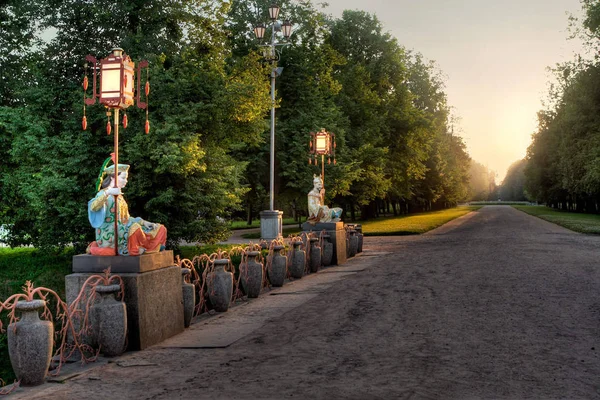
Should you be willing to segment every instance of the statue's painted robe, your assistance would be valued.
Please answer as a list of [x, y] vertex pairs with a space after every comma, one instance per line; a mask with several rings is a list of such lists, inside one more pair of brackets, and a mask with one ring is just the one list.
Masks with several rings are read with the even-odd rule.
[[[118, 207], [118, 251], [119, 255], [139, 255], [143, 253], [150, 253], [159, 251], [166, 245], [166, 228], [162, 225], [156, 223], [154, 229], [149, 229], [144, 226], [144, 221], [138, 217], [130, 217], [127, 204], [123, 197], [119, 194], [117, 203]], [[88, 246], [88, 253], [95, 255], [115, 255], [114, 242], [115, 196], [107, 194], [105, 189], [101, 189], [93, 199], [88, 202], [88, 215], [90, 223], [95, 230], [96, 240]]]
[[330, 208], [326, 206], [322, 205], [323, 200], [319, 192], [314, 188], [308, 195], [308, 205], [309, 215], [308, 222], [335, 222], [339, 221], [341, 216], [342, 210], [341, 208]]

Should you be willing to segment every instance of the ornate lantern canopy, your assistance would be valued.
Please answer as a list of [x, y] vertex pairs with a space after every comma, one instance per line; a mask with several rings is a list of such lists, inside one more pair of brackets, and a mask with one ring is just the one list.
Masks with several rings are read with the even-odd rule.
[[290, 37], [291, 36], [292, 26], [291, 22], [289, 20], [285, 20], [282, 25], [282, 32], [284, 36], [286, 39]]
[[[90, 98], [86, 98], [86, 93], [89, 81], [86, 74], [83, 81], [84, 93], [84, 115], [82, 123], [83, 130], [87, 129], [87, 122], [85, 114], [85, 105], [94, 105], [98, 97], [99, 103], [110, 109], [123, 110], [137, 102], [138, 108], [146, 109], [146, 117], [145, 132], [149, 133], [149, 127], [147, 101], [150, 90], [149, 83], [147, 80], [144, 87], [146, 102], [142, 102], [140, 97], [141, 87], [140, 82], [141, 70], [148, 67], [148, 61], [139, 61], [137, 68], [137, 98], [134, 97], [135, 64], [128, 55], [127, 56], [121, 48], [115, 48], [110, 55], [99, 62], [96, 58], [90, 55], [86, 56], [86, 61], [92, 63], [93, 73], [93, 93]], [[100, 73], [100, 86], [97, 93], [97, 78], [98, 68]], [[123, 115], [123, 127], [127, 128], [127, 115]], [[111, 130], [110, 121], [107, 125], [107, 133], [110, 134]]]
[[265, 25], [261, 23], [254, 27], [254, 32], [257, 39], [262, 40], [264, 36], [266, 29]]
[[335, 134], [325, 131], [325, 128], [320, 131], [315, 133], [311, 132], [310, 149], [309, 164], [312, 164], [314, 159], [315, 165], [318, 165], [318, 155], [322, 155], [322, 162], [324, 162], [324, 157], [328, 155], [328, 163], [331, 164], [331, 157], [333, 156], [334, 160], [334, 164], [336, 164], [335, 155], [336, 144], [335, 139]]
[[335, 138], [335, 134], [328, 132], [324, 128], [317, 132], [311, 132], [310, 148], [309, 155], [309, 164], [312, 165], [313, 159], [315, 165], [318, 165], [318, 156], [321, 155], [321, 181], [322, 179], [323, 189], [325, 180], [324, 174], [325, 156], [328, 156], [328, 164], [331, 164], [331, 158], [333, 155], [333, 163], [336, 164], [335, 153], [336, 145]]
[[114, 108], [125, 109], [134, 104], [134, 95], [133, 91], [134, 81], [134, 64], [129, 56], [125, 55], [122, 49], [118, 48], [113, 50], [112, 54], [100, 61], [100, 85], [99, 102], [110, 108]]
[[276, 20], [277, 19], [279, 14], [280, 8], [277, 4], [274, 3], [269, 6], [269, 15], [272, 20]]

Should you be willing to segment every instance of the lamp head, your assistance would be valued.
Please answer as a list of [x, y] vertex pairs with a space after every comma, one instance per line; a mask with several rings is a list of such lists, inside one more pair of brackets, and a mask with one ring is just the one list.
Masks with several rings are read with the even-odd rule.
[[254, 32], [257, 39], [262, 40], [264, 36], [266, 29], [265, 25], [261, 23], [260, 23], [254, 27]]
[[290, 21], [289, 20], [285, 20], [282, 25], [281, 29], [284, 36], [287, 40], [291, 35], [292, 29], [292, 25]]
[[277, 4], [274, 3], [269, 6], [269, 14], [270, 18], [274, 21], [277, 19], [279, 14], [280, 8]]

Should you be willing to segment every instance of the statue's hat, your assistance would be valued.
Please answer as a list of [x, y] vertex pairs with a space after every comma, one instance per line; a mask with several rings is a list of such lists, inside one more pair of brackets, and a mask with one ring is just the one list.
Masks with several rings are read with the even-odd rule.
[[[115, 167], [114, 162], [114, 153], [111, 153], [111, 156], [106, 159], [102, 165], [99, 175], [96, 182], [96, 191], [100, 190], [102, 182], [107, 175], [114, 174]], [[118, 172], [128, 172], [130, 165], [126, 164], [122, 164], [118, 163]], [[114, 163], [111, 165], [107, 165], [111, 161]]]

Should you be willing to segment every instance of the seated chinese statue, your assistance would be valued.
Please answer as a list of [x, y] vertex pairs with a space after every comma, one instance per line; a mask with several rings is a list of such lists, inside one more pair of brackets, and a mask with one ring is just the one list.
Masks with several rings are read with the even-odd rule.
[[127, 185], [129, 165], [119, 164], [117, 170], [117, 184], [115, 188], [115, 170], [114, 159], [112, 165], [105, 167], [108, 161], [104, 163], [97, 184], [97, 195], [88, 202], [88, 215], [90, 223], [95, 230], [96, 240], [88, 246], [87, 253], [99, 256], [110, 256], [115, 255], [115, 211], [118, 219], [117, 225], [118, 237], [118, 254], [134, 256], [161, 251], [165, 248], [167, 233], [166, 229], [163, 225], [146, 221], [141, 218], [130, 216], [127, 204], [120, 191]]
[[308, 209], [309, 213], [308, 222], [314, 225], [318, 222], [339, 222], [341, 217], [342, 209], [340, 208], [330, 208], [324, 205], [325, 191], [323, 187], [322, 177], [314, 175], [313, 178], [313, 189], [308, 194]]

